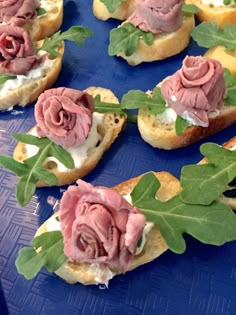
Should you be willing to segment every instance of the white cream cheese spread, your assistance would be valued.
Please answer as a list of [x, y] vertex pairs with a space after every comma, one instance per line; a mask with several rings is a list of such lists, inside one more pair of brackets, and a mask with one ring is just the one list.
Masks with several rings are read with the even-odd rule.
[[0, 85], [0, 94], [2, 95], [6, 95], [13, 90], [17, 89], [25, 84], [25, 83], [30, 82], [33, 80], [37, 80], [43, 77], [43, 76], [49, 69], [53, 68], [56, 59], [50, 59], [46, 57], [45, 61], [40, 65], [36, 68], [31, 70], [25, 75], [17, 75], [15, 79], [9, 80]]

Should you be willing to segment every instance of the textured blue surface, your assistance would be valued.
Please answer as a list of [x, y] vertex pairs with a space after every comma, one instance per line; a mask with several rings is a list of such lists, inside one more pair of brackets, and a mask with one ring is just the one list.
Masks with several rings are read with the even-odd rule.
[[[96, 286], [68, 285], [57, 277], [44, 270], [32, 281], [28, 281], [16, 273], [15, 260], [19, 248], [29, 244], [38, 226], [53, 213], [55, 204], [61, 195], [62, 188], [39, 189], [28, 206], [23, 209], [15, 201], [15, 191], [16, 179], [14, 175], [0, 167], [0, 271], [2, 285], [10, 314], [30, 315], [75, 314], [90, 315], [97, 314], [114, 315], [118, 314], [147, 315], [157, 314], [174, 315], [192, 314], [211, 315], [236, 315], [236, 242], [220, 247], [207, 246], [187, 237], [187, 252], [179, 256], [168, 251], [158, 259], [127, 274], [117, 277], [111, 281], [108, 289]], [[65, 14], [63, 29], [67, 29], [70, 25], [78, 24], [90, 27], [94, 32], [93, 38], [86, 41], [86, 45], [81, 48], [67, 42], [63, 64], [63, 68], [55, 86], [64, 86], [81, 89], [94, 85], [111, 88], [119, 98], [130, 89], [151, 89], [166, 76], [174, 72], [181, 64], [183, 57], [187, 54], [198, 55], [203, 51], [193, 43], [184, 52], [177, 56], [164, 61], [130, 67], [121, 59], [108, 57], [107, 52], [109, 30], [119, 23], [114, 21], [104, 22], [96, 20], [92, 14], [92, 0], [85, 1], [64, 1]], [[127, 124], [126, 128], [101, 161], [96, 169], [84, 179], [95, 184], [112, 186], [124, 180], [150, 170], [166, 170], [179, 177], [181, 165], [197, 162], [200, 158], [199, 148], [200, 142], [187, 148], [167, 152], [162, 150], [154, 149], [141, 140], [136, 125]], [[23, 109], [18, 107], [12, 111], [0, 113], [0, 154], [12, 155], [15, 143], [10, 134], [17, 132], [25, 132], [34, 125], [33, 105]], [[235, 135], [235, 125], [226, 130], [207, 139], [220, 144]], [[4, 307], [0, 305], [0, 314], [5, 315]], [[0, 304], [3, 298], [0, 290]]]

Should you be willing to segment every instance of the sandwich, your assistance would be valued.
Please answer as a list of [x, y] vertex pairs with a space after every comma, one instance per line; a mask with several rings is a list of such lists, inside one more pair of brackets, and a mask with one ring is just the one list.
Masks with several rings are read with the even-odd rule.
[[[214, 22], [204, 22], [192, 29], [190, 33], [192, 38], [196, 41], [198, 45], [209, 49], [203, 54], [208, 58], [212, 58], [217, 60], [221, 63], [223, 67], [228, 69], [232, 74], [236, 74], [236, 44], [235, 40], [236, 34], [236, 25], [230, 24], [226, 24], [222, 29]], [[235, 15], [236, 13], [236, 6], [235, 8]]]
[[0, 106], [0, 110], [9, 109], [16, 105], [25, 106], [36, 100], [41, 93], [53, 85], [57, 78], [61, 69], [64, 50], [64, 40], [70, 40], [78, 43], [83, 44], [86, 37], [91, 36], [90, 30], [81, 26], [74, 26], [62, 33], [59, 31], [50, 38], [46, 38], [42, 41], [34, 42], [23, 28], [15, 26], [4, 25], [0, 25]]
[[222, 30], [224, 28], [226, 24], [231, 24], [236, 25], [236, 8], [235, 1], [233, 0], [222, 0], [218, 1], [210, 0], [185, 0], [186, 5], [187, 4], [192, 4], [198, 7], [200, 10], [197, 14], [196, 12], [197, 19], [201, 22], [212, 22], [216, 23]]
[[133, 13], [135, 9], [136, 1], [134, 0], [120, 0], [116, 1], [104, 0], [93, 0], [93, 12], [96, 18], [100, 19], [104, 21], [105, 21], [111, 18], [122, 20], [126, 19]]
[[78, 179], [85, 176], [93, 169], [94, 169], [106, 150], [108, 150], [111, 145], [123, 128], [126, 119], [124, 115], [117, 113], [115, 109], [111, 108], [104, 112], [95, 107], [94, 97], [99, 96], [100, 101], [111, 102], [115, 108], [118, 99], [110, 90], [103, 88], [91, 87], [83, 91], [61, 87], [47, 90], [40, 95], [35, 106], [35, 115], [36, 125], [26, 134], [17, 134], [13, 137], [19, 141], [13, 153], [13, 158], [2, 156], [0, 158], [0, 163], [14, 172], [20, 177], [17, 187], [16, 195], [20, 204], [24, 206], [29, 202], [37, 187], [72, 184]]
[[136, 108], [140, 108], [138, 114], [138, 126], [142, 139], [151, 145], [151, 146], [167, 150], [187, 146], [201, 139], [224, 129], [232, 124], [236, 121], [236, 100], [234, 91], [234, 87], [236, 83], [236, 78], [227, 71], [222, 66], [218, 61], [200, 56], [186, 56], [181, 67], [177, 72], [163, 80], [151, 93], [145, 93], [141, 91], [130, 91], [124, 95], [121, 102], [121, 106], [131, 109]]
[[124, 182], [112, 188], [96, 187], [81, 180], [77, 182], [78, 186], [70, 186], [63, 194], [58, 211], [51, 217], [38, 229], [30, 247], [20, 249], [16, 262], [17, 271], [27, 279], [33, 279], [42, 267], [46, 267], [50, 272], [54, 272], [68, 283], [73, 284], [78, 282], [85, 285], [94, 284], [104, 284], [108, 287], [108, 282], [115, 276], [129, 271], [158, 257], [168, 249], [176, 253], [183, 253], [187, 247], [182, 234], [187, 233], [204, 243], [218, 246], [236, 239], [236, 218], [230, 207], [214, 200], [209, 205], [189, 204], [182, 201], [180, 194], [181, 190], [179, 181], [169, 173], [163, 172], [158, 173], [150, 172]]
[[184, 14], [182, 10], [183, 4], [182, 0], [159, 1], [147, 0], [149, 1], [137, 0], [136, 2], [135, 11], [117, 28], [110, 31], [110, 42], [108, 50], [109, 55], [112, 56], [116, 55], [122, 57], [131, 65], [137, 65], [143, 62], [151, 62], [157, 60], [161, 60], [177, 54], [183, 50], [188, 46], [190, 38], [189, 32], [194, 26], [194, 14]]
[[63, 0], [34, 0], [30, 1], [24, 0], [10, 0], [5, 1], [1, 1], [0, 6], [0, 24], [7, 24], [13, 26], [23, 27], [30, 35], [34, 40], [40, 40], [46, 37], [50, 37], [61, 27], [63, 16]]

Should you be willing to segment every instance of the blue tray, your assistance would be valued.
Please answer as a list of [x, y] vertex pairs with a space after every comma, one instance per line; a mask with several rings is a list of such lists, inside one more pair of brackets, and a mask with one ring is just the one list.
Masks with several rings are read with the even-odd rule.
[[[38, 226], [54, 212], [56, 202], [61, 196], [63, 188], [38, 189], [30, 204], [23, 209], [18, 205], [15, 198], [16, 176], [4, 169], [0, 168], [0, 271], [2, 285], [10, 314], [34, 315], [71, 314], [93, 315], [110, 314], [154, 315], [158, 314], [173, 315], [192, 314], [211, 315], [236, 314], [235, 290], [236, 286], [236, 242], [220, 247], [203, 245], [189, 237], [187, 239], [187, 249], [185, 254], [179, 256], [168, 251], [158, 259], [127, 274], [116, 277], [109, 283], [109, 289], [99, 286], [70, 285], [44, 270], [32, 281], [28, 281], [16, 273], [15, 261], [18, 250], [23, 246], [28, 246]], [[87, 26], [95, 32], [93, 38], [86, 40], [86, 45], [82, 48], [67, 42], [62, 71], [55, 85], [81, 89], [94, 85], [112, 89], [119, 98], [130, 89], [140, 89], [144, 91], [151, 89], [161, 80], [178, 69], [185, 55], [198, 55], [204, 52], [194, 42], [182, 53], [165, 61], [131, 67], [122, 59], [108, 56], [107, 49], [110, 29], [118, 25], [117, 21], [101, 22], [92, 15], [92, 0], [85, 1], [64, 1], [64, 15], [63, 30], [75, 24]], [[200, 142], [189, 147], [169, 152], [152, 148], [141, 139], [136, 125], [128, 123], [125, 129], [98, 165], [85, 179], [93, 184], [111, 186], [129, 178], [150, 170], [160, 171], [166, 170], [178, 177], [182, 166], [188, 164], [197, 162], [201, 157], [199, 151]], [[10, 137], [12, 133], [25, 132], [34, 125], [33, 105], [26, 108], [16, 107], [14, 110], [0, 113], [0, 154], [11, 155], [16, 142]], [[235, 125], [205, 140], [221, 144], [235, 135]], [[0, 314], [5, 315], [6, 311], [0, 305]], [[0, 303], [2, 300], [2, 293], [0, 289]]]

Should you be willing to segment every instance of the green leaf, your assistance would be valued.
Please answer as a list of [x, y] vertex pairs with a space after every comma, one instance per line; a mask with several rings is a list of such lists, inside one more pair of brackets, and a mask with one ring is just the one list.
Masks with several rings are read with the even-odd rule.
[[125, 94], [122, 98], [121, 103], [121, 107], [124, 108], [129, 109], [133, 109], [148, 108], [149, 111], [153, 114], [159, 114], [165, 111], [166, 109], [166, 103], [161, 94], [160, 89], [161, 88], [157, 87], [153, 90], [153, 95], [151, 96], [144, 92], [139, 90], [132, 90]]
[[40, 138], [39, 137], [28, 134], [12, 134], [12, 137], [17, 140], [23, 143], [33, 145], [40, 147], [43, 147], [50, 143], [50, 140], [47, 138], [46, 137]]
[[214, 47], [220, 45], [226, 47], [227, 49], [234, 50], [236, 49], [236, 26], [231, 24], [226, 24], [223, 31], [222, 31], [216, 23], [208, 22], [204, 22], [193, 28], [190, 32], [190, 34], [195, 41], [196, 41], [198, 45], [203, 47], [208, 48]]
[[34, 195], [36, 188], [36, 183], [38, 180], [39, 179], [35, 177], [33, 173], [29, 178], [27, 175], [26, 175], [20, 178], [16, 188], [16, 196], [17, 200], [22, 207], [26, 206], [30, 201], [32, 196]]
[[32, 247], [24, 248], [20, 249], [16, 262], [16, 266], [18, 273], [22, 274], [25, 278], [29, 280], [35, 277], [42, 267], [47, 267], [48, 271], [53, 272], [59, 269], [67, 259], [63, 251], [63, 237], [61, 231], [53, 231], [44, 233], [32, 240]]
[[126, 23], [121, 26], [110, 31], [110, 42], [108, 50], [108, 55], [113, 56], [119, 53], [123, 52], [126, 56], [130, 56], [135, 52], [137, 51], [140, 39], [141, 40], [143, 40], [146, 44], [150, 46], [153, 42], [154, 37], [152, 33], [150, 32], [144, 32], [134, 26], [130, 23]]
[[119, 6], [127, 0], [100, 0], [106, 7], [109, 12], [112, 13], [119, 7], [117, 6]]
[[52, 186], [57, 184], [57, 178], [53, 173], [48, 171], [48, 170], [41, 168], [36, 168], [35, 170], [35, 174], [38, 179], [39, 180], [48, 184], [48, 185]]
[[54, 157], [57, 159], [69, 169], [74, 169], [74, 162], [70, 154], [66, 151], [60, 146], [51, 141], [47, 137], [39, 138], [31, 135], [21, 134], [14, 134], [13, 137], [19, 141], [32, 145], [34, 145], [38, 147], [36, 154], [26, 159], [20, 163], [9, 157], [0, 156], [0, 164], [12, 171], [18, 176], [24, 176], [18, 181], [16, 192], [16, 196], [18, 201], [21, 206], [26, 206], [35, 192], [37, 182], [40, 180], [50, 185], [57, 185], [57, 177], [48, 171], [43, 168], [46, 158]]
[[112, 103], [103, 102], [101, 101], [101, 97], [100, 95], [96, 95], [94, 99], [95, 105], [95, 111], [99, 113], [103, 113], [112, 112], [119, 113], [125, 116], [127, 116], [127, 113], [122, 109], [120, 104]]
[[141, 177], [141, 178], [138, 183], [134, 188], [131, 193], [132, 204], [135, 206], [141, 202], [144, 201], [148, 200], [150, 197], [151, 196], [153, 198], [160, 187], [160, 183], [159, 182], [153, 173], [150, 172]]
[[6, 168], [13, 172], [18, 176], [22, 176], [26, 173], [27, 169], [27, 168], [24, 164], [14, 160], [13, 158], [6, 156], [0, 156], [0, 164]]
[[182, 12], [186, 14], [195, 14], [201, 12], [201, 9], [197, 7], [198, 6], [191, 4], [187, 4], [185, 2], [182, 6]]
[[49, 154], [59, 160], [63, 165], [69, 169], [71, 169], [75, 168], [74, 160], [73, 159], [68, 151], [67, 151], [62, 147], [54, 143], [53, 142], [50, 148]]
[[186, 120], [179, 116], [177, 116], [177, 118], [175, 122], [175, 131], [178, 136], [179, 134], [179, 136], [183, 134], [185, 130], [189, 125], [189, 124]]
[[224, 102], [231, 105], [236, 105], [236, 74], [231, 74], [229, 70], [228, 69], [224, 69], [224, 79], [226, 87], [226, 97], [224, 98]]
[[196, 204], [209, 205], [215, 200], [224, 192], [227, 185], [229, 183], [235, 178], [236, 174], [236, 151], [231, 151], [213, 143], [208, 143], [201, 145], [200, 150], [203, 155], [208, 159], [208, 163], [200, 165], [192, 165], [184, 166], [181, 171], [181, 177], [180, 184], [181, 182], [182, 191], [180, 195], [182, 200], [190, 204]]
[[43, 43], [42, 46], [38, 47], [37, 50], [41, 50], [46, 51], [51, 55], [56, 57], [60, 55], [59, 51], [58, 53], [58, 48], [60, 48], [62, 44], [61, 45], [62, 41], [67, 40], [72, 41], [81, 45], [83, 45], [86, 38], [92, 36], [92, 32], [87, 28], [80, 26], [72, 26], [71, 28], [64, 32], [59, 31], [54, 34], [51, 38], [45, 38]]
[[46, 14], [48, 12], [43, 8], [41, 7], [36, 10], [37, 12], [37, 16], [41, 16]]
[[3, 74], [0, 73], [0, 84], [2, 84], [6, 82], [8, 80], [13, 80], [17, 78], [16, 76], [11, 76]]
[[[215, 202], [208, 206], [185, 204], [180, 198], [178, 194], [164, 203], [155, 198], [156, 193], [154, 188], [159, 186], [158, 180], [154, 179], [154, 175], [146, 174], [144, 179], [137, 184], [131, 195], [133, 205], [137, 206], [149, 221], [154, 222], [159, 229], [169, 249], [177, 253], [181, 253], [185, 251], [186, 245], [183, 235], [185, 232], [204, 243], [215, 245], [221, 245], [225, 243], [236, 239], [236, 218], [232, 210], [226, 205]], [[156, 185], [154, 182], [156, 180]]]

